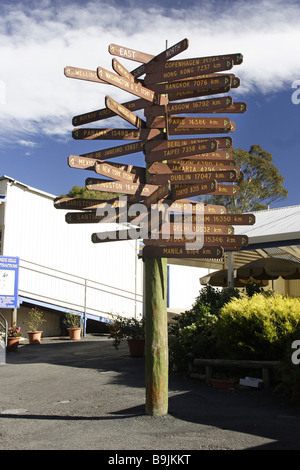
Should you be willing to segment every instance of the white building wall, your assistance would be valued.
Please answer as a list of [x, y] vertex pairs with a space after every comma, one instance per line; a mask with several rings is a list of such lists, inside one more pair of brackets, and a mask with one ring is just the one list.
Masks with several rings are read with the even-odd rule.
[[191, 309], [203, 286], [200, 285], [200, 278], [206, 275], [209, 271], [208, 269], [182, 265], [170, 264], [169, 267], [169, 309], [179, 310], [183, 311]]
[[137, 259], [137, 241], [112, 242], [97, 244], [91, 243], [91, 233], [99, 231], [99, 224], [66, 224], [65, 219], [66, 210], [55, 209], [53, 205], [53, 196], [27, 187], [21, 184], [7, 182], [7, 196], [5, 209], [3, 254], [19, 256], [21, 265], [19, 283], [20, 295], [41, 300], [68, 308], [82, 311], [85, 303], [90, 314], [110, 317], [110, 313], [131, 316], [142, 313], [142, 261]]

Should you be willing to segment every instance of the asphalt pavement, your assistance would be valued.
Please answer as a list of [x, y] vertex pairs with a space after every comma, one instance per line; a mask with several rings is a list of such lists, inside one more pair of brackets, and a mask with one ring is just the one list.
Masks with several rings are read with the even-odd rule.
[[[108, 463], [126, 463], [117, 460], [124, 454], [137, 455], [139, 451], [159, 452], [175, 456], [173, 460], [151, 462], [159, 464], [186, 464], [188, 457], [180, 457], [194, 454], [198, 451], [227, 450], [300, 450], [300, 410], [281, 401], [280, 397], [270, 391], [249, 389], [237, 390], [227, 390], [213, 389], [201, 381], [188, 378], [186, 374], [169, 372], [169, 410], [167, 415], [159, 417], [145, 415], [145, 385], [144, 358], [130, 358], [126, 343], [122, 343], [119, 350], [115, 350], [108, 336], [90, 334], [78, 341], [73, 341], [68, 338], [43, 338], [41, 345], [29, 345], [25, 340], [16, 353], [6, 353], [6, 364], [0, 365], [0, 450], [87, 450], [108, 451], [102, 455], [116, 460]], [[143, 466], [137, 461], [131, 461], [134, 466]]]

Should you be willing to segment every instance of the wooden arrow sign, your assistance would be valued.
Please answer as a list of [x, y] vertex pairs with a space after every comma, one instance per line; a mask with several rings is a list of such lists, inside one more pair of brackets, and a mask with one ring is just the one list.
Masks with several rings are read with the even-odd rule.
[[239, 52], [234, 54], [222, 55], [205, 57], [193, 58], [184, 59], [165, 62], [155, 62], [154, 60], [148, 63], [146, 69], [148, 73], [154, 73], [179, 69], [183, 67], [188, 67], [201, 66], [206, 64], [215, 63], [219, 62], [223, 60], [228, 60], [233, 61], [233, 65], [240, 65], [243, 61], [243, 56]]
[[70, 66], [66, 66], [64, 69], [64, 75], [69, 78], [71, 78], [89, 81], [95, 82], [103, 84], [106, 83], [98, 77], [97, 72], [98, 71], [91, 70], [75, 67]]
[[[169, 103], [167, 106], [167, 115], [182, 114], [187, 114], [192, 113], [192, 114], [215, 113], [223, 113], [226, 109], [230, 110], [232, 105], [233, 105], [233, 101], [231, 97], [227, 96], [228, 97], [220, 97], [200, 100], [180, 102], [181, 103]], [[145, 108], [145, 116], [149, 117], [152, 116], [165, 116], [165, 107], [156, 105], [152, 105]]]
[[[215, 131], [220, 132], [229, 132], [231, 129], [231, 122], [229, 118], [207, 117], [203, 118], [193, 117], [168, 117], [168, 127], [169, 131], [173, 129], [180, 130], [188, 128], [189, 129], [194, 129], [198, 132], [210, 133]], [[166, 119], [163, 117], [156, 117], [151, 123], [150, 127], [155, 128], [166, 128]]]
[[105, 101], [106, 107], [115, 113], [134, 126], [140, 129], [143, 127], [145, 128], [146, 126], [146, 122], [141, 119], [135, 114], [131, 111], [119, 103], [109, 96], [105, 96]]
[[[230, 214], [194, 214], [186, 216], [186, 221], [191, 223], [202, 222], [206, 224], [215, 225], [224, 225], [228, 224], [233, 225], [253, 225], [255, 222], [255, 216], [252, 214]], [[170, 221], [180, 223], [183, 219], [183, 214], [170, 214]]]
[[223, 249], [220, 247], [207, 247], [200, 249], [188, 249], [184, 247], [172, 246], [163, 247], [157, 246], [146, 246], [143, 248], [143, 252], [142, 256], [145, 258], [206, 258], [217, 259], [223, 257]]
[[92, 152], [90, 152], [85, 154], [81, 154], [80, 157], [86, 158], [88, 159], [93, 158], [99, 160], [107, 160], [116, 157], [127, 155], [138, 152], [143, 151], [144, 145], [142, 141], [136, 141], [138, 142], [129, 143], [122, 145]]
[[150, 165], [147, 170], [149, 174], [168, 174], [184, 172], [187, 173], [195, 173], [211, 171], [224, 171], [235, 170], [239, 175], [240, 171], [239, 169], [235, 164], [234, 160], [219, 160], [208, 160], [207, 161], [195, 160], [195, 164], [192, 159], [191, 161], [185, 160], [172, 161], [172, 163], [168, 162], [169, 163], [156, 162]]
[[214, 180], [209, 182], [194, 184], [176, 184], [172, 187], [171, 194], [171, 199], [175, 201], [176, 200], [184, 198], [187, 198], [204, 194], [209, 194], [217, 188], [217, 182]]
[[183, 91], [191, 91], [212, 90], [230, 86], [231, 80], [229, 75], [222, 75], [209, 78], [196, 78], [189, 80], [180, 80], [175, 82], [156, 84], [151, 85], [150, 88], [159, 94], [163, 94], [176, 93]]
[[[199, 139], [198, 142], [194, 139], [180, 140], [175, 139], [173, 140], [165, 141], [153, 149], [148, 151], [146, 142], [145, 148], [146, 150], [145, 159], [147, 163], [164, 161], [165, 160], [173, 160], [176, 158], [181, 158], [188, 157], [195, 154], [200, 155], [217, 149], [217, 141], [214, 139], [205, 139], [203, 140]], [[184, 145], [178, 145], [181, 141]], [[157, 140], [158, 143], [162, 141]], [[156, 150], [156, 148], [161, 150]]]
[[237, 196], [239, 193], [239, 187], [238, 185], [230, 184], [225, 184], [219, 183], [215, 189], [211, 192], [206, 194], [210, 195], [214, 195], [231, 196]]
[[149, 65], [163, 63], [187, 49], [189, 44], [188, 40], [186, 38], [174, 45], [168, 48], [164, 51], [154, 57], [148, 62], [131, 71], [132, 75], [133, 75], [137, 78], [141, 76], [145, 73], [149, 71]]
[[154, 56], [154, 55], [149, 54], [132, 49], [114, 44], [110, 44], [108, 50], [110, 54], [124, 58], [143, 63], [147, 63], [148, 62], [155, 57]]
[[72, 135], [73, 139], [80, 140], [145, 140], [160, 136], [163, 137], [163, 133], [158, 129], [143, 129], [139, 130], [129, 129], [119, 128], [121, 129], [105, 128], [77, 128], [72, 131]]
[[177, 184], [192, 184], [200, 182], [207, 181], [215, 180], [218, 182], [229, 182], [236, 181], [237, 177], [237, 172], [234, 170], [224, 171], [211, 171], [196, 173], [198, 172], [178, 172], [166, 174], [150, 174], [148, 180], [150, 184], [162, 184], [169, 180], [172, 185]]
[[147, 73], [145, 77], [144, 82], [146, 86], [157, 83], [165, 82], [169, 82], [192, 77], [196, 77], [200, 75], [205, 75], [211, 73], [224, 71], [232, 69], [233, 64], [233, 60], [221, 59], [220, 61], [203, 64], [189, 66], [183, 65], [181, 67], [173, 68], [173, 70], [165, 70], [169, 63], [170, 62], [166, 62], [164, 70], [154, 73]]
[[161, 96], [153, 91], [142, 86], [141, 83], [135, 83], [130, 80], [120, 76], [102, 67], [97, 67], [97, 74], [100, 79], [107, 83], [113, 84], [119, 88], [148, 101], [162, 105], [167, 104], [168, 101], [166, 97]]
[[120, 194], [138, 195], [144, 197], [148, 197], [157, 189], [157, 185], [144, 184], [118, 181], [110, 181], [102, 179], [92, 178], [88, 178], [85, 183], [87, 189], [92, 190], [110, 192]]
[[[103, 108], [98, 110], [93, 111], [79, 115], [74, 116], [72, 120], [72, 125], [76, 126], [105, 119], [116, 116], [116, 113], [107, 108]], [[146, 108], [152, 104], [148, 101], [143, 99], [136, 99], [121, 104], [123, 106], [132, 111], [138, 110]]]

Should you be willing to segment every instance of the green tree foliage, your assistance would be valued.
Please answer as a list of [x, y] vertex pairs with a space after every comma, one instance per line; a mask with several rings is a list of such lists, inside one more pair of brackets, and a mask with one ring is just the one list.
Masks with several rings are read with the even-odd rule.
[[85, 187], [73, 186], [73, 188], [67, 193], [69, 194], [61, 195], [61, 197], [83, 198], [88, 199], [90, 199], [109, 200], [115, 198], [113, 197], [118, 197], [119, 194], [107, 192], [89, 190]]
[[267, 209], [270, 204], [277, 202], [287, 197], [288, 192], [283, 186], [284, 178], [279, 174], [279, 170], [273, 165], [273, 158], [271, 154], [265, 151], [258, 145], [253, 145], [248, 152], [241, 149], [232, 149], [233, 158], [244, 175], [244, 179], [238, 185], [240, 190], [238, 196], [208, 196], [202, 198], [203, 202], [213, 204], [224, 205], [230, 213], [242, 213]]

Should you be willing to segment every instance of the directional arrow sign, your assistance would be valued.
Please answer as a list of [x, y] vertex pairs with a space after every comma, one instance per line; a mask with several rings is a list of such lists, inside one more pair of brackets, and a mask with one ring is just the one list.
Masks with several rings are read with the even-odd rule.
[[164, 247], [154, 246], [145, 246], [143, 249], [143, 257], [146, 258], [208, 258], [215, 259], [223, 257], [223, 249], [220, 247], [207, 247], [200, 249], [186, 249], [185, 247], [171, 246]]
[[[211, 117], [200, 118], [196, 117], [168, 117], [168, 126], [169, 130], [173, 129], [177, 129], [181, 130], [186, 128], [193, 129], [197, 130], [197, 132], [204, 130], [206, 133], [210, 133], [216, 130], [219, 132], [225, 131], [228, 132], [231, 130], [231, 122], [229, 118]], [[151, 124], [151, 128], [166, 128], [166, 121], [164, 117], [156, 117]]]
[[144, 147], [143, 141], [136, 141], [138, 142], [128, 143], [127, 144], [109, 148], [88, 153], [79, 155], [82, 157], [88, 159], [93, 158], [99, 160], [107, 160], [112, 158], [126, 155], [142, 151]]
[[[221, 97], [198, 100], [192, 101], [188, 101], [176, 103], [169, 103], [167, 106], [167, 115], [180, 114], [189, 114], [187, 113], [199, 114], [215, 112], [218, 113], [224, 112], [227, 108], [229, 113], [233, 102], [231, 97], [227, 96], [228, 97]], [[163, 106], [153, 105], [145, 108], [145, 114], [147, 117], [154, 116], [165, 116], [165, 107]]]
[[185, 67], [190, 67], [199, 66], [212, 63], [216, 63], [225, 60], [231, 60], [236, 65], [241, 64], [243, 60], [243, 56], [239, 53], [235, 54], [222, 55], [205, 57], [184, 59], [165, 62], [158, 62], [152, 61], [147, 64], [147, 73], [155, 73], [161, 71], [167, 71], [179, 69]]
[[148, 62], [155, 57], [154, 56], [154, 55], [149, 54], [132, 49], [114, 44], [110, 44], [108, 49], [110, 54], [128, 59], [139, 62], [143, 63], [147, 63]]
[[171, 186], [169, 181], [167, 181], [167, 182], [157, 187], [157, 189], [149, 196], [144, 200], [143, 204], [148, 208], [150, 208], [152, 204], [156, 204], [159, 201], [167, 197], [169, 194], [171, 190]]
[[163, 82], [169, 82], [186, 78], [195, 77], [200, 75], [204, 75], [215, 72], [219, 72], [232, 69], [233, 64], [233, 60], [221, 59], [220, 61], [203, 64], [189, 66], [183, 65], [181, 67], [173, 68], [173, 70], [165, 70], [169, 63], [170, 62], [166, 62], [164, 70], [151, 74], [147, 72], [144, 82], [147, 86], [151, 84]]
[[[161, 161], [168, 160], [172, 160], [175, 158], [182, 158], [197, 154], [200, 155], [217, 149], [217, 144], [216, 140], [212, 139], [199, 140], [193, 139], [175, 139], [173, 140], [165, 141], [159, 145], [153, 150], [146, 150], [149, 148], [147, 142], [145, 145], [146, 152], [145, 159], [148, 163]], [[184, 145], [178, 145], [181, 141]], [[162, 141], [157, 140], [158, 143]], [[156, 150], [156, 148], [161, 150]]]
[[171, 93], [175, 93], [183, 91], [205, 90], [210, 89], [208, 90], [218, 89], [223, 87], [230, 86], [231, 80], [229, 75], [224, 75], [222, 76], [217, 76], [209, 78], [196, 78], [189, 80], [181, 80], [174, 82], [168, 83], [154, 84], [150, 86], [155, 92], [160, 94]]
[[112, 199], [103, 201], [103, 200], [98, 199], [82, 198], [64, 198], [59, 197], [54, 200], [54, 207], [57, 209], [65, 209], [69, 210], [71, 209], [78, 210], [82, 210], [94, 208], [94, 206], [98, 206], [102, 204], [106, 204], [111, 203], [109, 204], [114, 205], [115, 198], [112, 195]]
[[[116, 113], [107, 108], [103, 108], [98, 110], [93, 111], [79, 115], [74, 116], [72, 120], [72, 125], [76, 126], [105, 119], [116, 116]], [[149, 107], [152, 104], [148, 101], [143, 99], [136, 99], [123, 103], [122, 102], [122, 106], [132, 111], [138, 110]]]
[[138, 194], [143, 197], [148, 197], [157, 189], [157, 185], [121, 182], [122, 181], [109, 181], [102, 179], [93, 178], [89, 178], [85, 181], [87, 189], [92, 190], [111, 192], [116, 193], [123, 194], [131, 194], [133, 195]]
[[135, 77], [121, 64], [118, 60], [114, 58], [112, 61], [112, 66], [115, 71], [115, 72], [129, 80], [133, 82], [136, 82]]
[[217, 160], [213, 161], [209, 160], [207, 161], [195, 160], [195, 162], [186, 160], [180, 160], [170, 163], [171, 162], [166, 163], [156, 162], [151, 165], [147, 169], [150, 174], [161, 174], [165, 175], [168, 174], [184, 172], [189, 173], [198, 173], [210, 171], [222, 171], [235, 170], [239, 175], [240, 171], [237, 166], [235, 166], [233, 160]]
[[[216, 225], [224, 225], [228, 224], [233, 225], [253, 225], [255, 222], [255, 216], [252, 214], [193, 214], [185, 218], [192, 223], [200, 222], [204, 222], [205, 224]], [[183, 220], [182, 214], [176, 214], [170, 216], [170, 220], [175, 222], [179, 222]]]
[[197, 89], [193, 90], [189, 89], [182, 89], [181, 91], [169, 92], [168, 94], [168, 98], [170, 102], [172, 101], [176, 101], [184, 99], [202, 96], [206, 96], [227, 93], [230, 91], [231, 87], [230, 85], [218, 88], [211, 88], [207, 87], [206, 89]]
[[151, 90], [144, 87], [139, 83], [135, 83], [108, 70], [102, 67], [98, 67], [97, 72], [99, 78], [105, 82], [112, 84], [130, 93], [145, 99], [145, 100], [156, 103], [161, 105], [166, 104], [168, 101], [166, 97], [162, 97], [158, 94]]
[[85, 158], [80, 156], [74, 155], [70, 155], [68, 158], [68, 165], [73, 168], [82, 169], [93, 170], [95, 169], [95, 165], [98, 161], [97, 159], [89, 158]]
[[106, 95], [105, 99], [105, 103], [108, 109], [109, 109], [114, 112], [131, 124], [136, 127], [140, 129], [143, 127], [145, 128], [146, 126], [146, 122], [141, 119], [131, 111], [116, 101], [112, 98]]
[[64, 75], [69, 78], [79, 79], [89, 81], [91, 81], [103, 84], [106, 83], [98, 77], [97, 72], [98, 71], [91, 70], [75, 67], [70, 66], [66, 66], [64, 69]]
[[204, 194], [209, 194], [216, 189], [218, 183], [214, 180], [209, 182], [194, 184], [176, 184], [172, 187], [171, 194], [171, 199], [175, 201], [176, 200]]
[[188, 40], [186, 38], [174, 45], [168, 48], [167, 49], [151, 59], [148, 63], [144, 65], [144, 64], [130, 72], [137, 78], [139, 77], [150, 70], [149, 65], [160, 63], [163, 63], [187, 49], [189, 44]]
[[155, 184], [162, 184], [169, 180], [172, 185], [177, 184], [192, 184], [205, 181], [210, 181], [212, 180], [229, 182], [236, 181], [237, 177], [237, 174], [235, 170], [230, 170], [228, 171], [214, 171], [197, 173], [191, 172], [180, 172], [165, 174], [155, 174], [149, 175], [148, 183]]
[[225, 184], [218, 184], [218, 185], [215, 190], [206, 194], [213, 195], [233, 196], [237, 196], [239, 193], [239, 188], [237, 185]]
[[[200, 223], [197, 225], [190, 223], [188, 217], [192, 217], [185, 214], [184, 222], [185, 220], [185, 225], [182, 224], [183, 219], [179, 222], [174, 222], [166, 223], [166, 230], [168, 231], [168, 235], [176, 235], [174, 234], [183, 235], [193, 235], [191, 234], [198, 235], [202, 234], [211, 235], [234, 235], [234, 230], [232, 226], [223, 225], [216, 226]], [[159, 232], [162, 236], [164, 233], [164, 229]]]
[[164, 136], [160, 129], [143, 129], [139, 130], [119, 128], [120, 129], [104, 128], [77, 128], [72, 131], [72, 136], [74, 139], [85, 140], [145, 140], [150, 139], [157, 136]]

